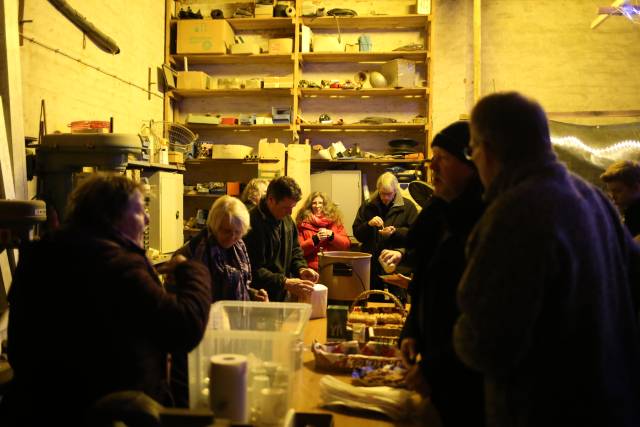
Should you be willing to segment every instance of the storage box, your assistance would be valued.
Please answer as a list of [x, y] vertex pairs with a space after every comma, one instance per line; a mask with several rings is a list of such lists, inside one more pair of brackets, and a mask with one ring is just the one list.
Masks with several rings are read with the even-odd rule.
[[274, 124], [291, 124], [291, 107], [272, 107], [272, 119]]
[[242, 86], [245, 89], [258, 89], [262, 88], [262, 79], [256, 78], [253, 78], [245, 80]]
[[228, 49], [234, 44], [234, 32], [232, 28], [226, 20], [213, 20], [206, 19], [202, 20], [179, 20], [177, 30], [177, 54], [199, 53], [220, 54], [226, 54]]
[[273, 17], [274, 7], [273, 5], [268, 5], [256, 4], [255, 9], [255, 17]]
[[381, 71], [387, 81], [389, 87], [413, 88], [415, 84], [415, 63], [416, 62], [404, 59], [395, 59], [382, 64]]
[[205, 90], [210, 89], [210, 76], [202, 71], [179, 71], [177, 74], [177, 89], [192, 89]]
[[263, 88], [293, 88], [293, 77], [268, 76], [263, 78]]
[[244, 145], [232, 144], [212, 144], [212, 158], [219, 159], [243, 159], [252, 153], [253, 147]]
[[220, 117], [207, 114], [191, 114], [191, 113], [187, 115], [186, 123], [191, 124], [211, 124], [216, 125], [220, 124]]
[[307, 53], [311, 51], [311, 42], [313, 37], [313, 33], [310, 27], [303, 25], [301, 27], [300, 38], [301, 36], [300, 51], [303, 53]]
[[336, 36], [318, 35], [313, 34], [313, 52], [344, 52], [345, 50], [344, 45], [340, 42]]
[[289, 38], [278, 38], [274, 39], [269, 39], [268, 44], [268, 50], [269, 54], [287, 54], [292, 53], [293, 47], [293, 39]]
[[254, 43], [242, 43], [240, 44], [235, 44], [231, 46], [231, 54], [260, 54], [261, 51], [260, 46]]
[[[248, 402], [253, 414], [259, 413], [261, 391], [266, 387], [283, 391], [282, 409], [278, 412], [283, 416], [273, 425], [282, 425], [287, 408], [292, 407], [294, 387], [297, 391], [301, 378], [303, 343], [303, 333], [309, 318], [311, 308], [309, 304], [295, 303], [275, 303], [228, 301], [221, 301], [212, 305], [208, 325], [201, 343], [189, 355], [189, 378], [190, 408], [208, 407], [208, 380], [209, 361], [212, 355], [232, 353], [245, 355], [248, 360]], [[254, 425], [264, 425], [264, 419], [251, 419]], [[267, 382], [269, 386], [264, 385], [263, 381]]]

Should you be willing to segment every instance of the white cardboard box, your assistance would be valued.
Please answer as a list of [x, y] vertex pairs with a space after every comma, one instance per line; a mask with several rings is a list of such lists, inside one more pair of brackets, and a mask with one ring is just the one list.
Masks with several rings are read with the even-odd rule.
[[415, 63], [416, 62], [404, 59], [394, 59], [383, 64], [381, 68], [382, 73], [386, 79], [388, 87], [395, 87], [410, 88], [415, 87]]
[[289, 38], [277, 38], [273, 39], [269, 39], [268, 44], [268, 48], [269, 54], [285, 54], [292, 53], [293, 47], [293, 39]]
[[205, 73], [201, 71], [177, 71], [177, 89], [189, 89], [206, 90], [211, 88], [210, 80], [210, 76]]

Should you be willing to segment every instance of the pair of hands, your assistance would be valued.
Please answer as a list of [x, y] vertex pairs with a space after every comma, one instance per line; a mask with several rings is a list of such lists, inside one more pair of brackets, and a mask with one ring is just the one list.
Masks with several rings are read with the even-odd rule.
[[331, 230], [324, 228], [320, 228], [317, 234], [319, 240], [322, 241], [323, 241], [329, 238], [333, 235], [333, 232]]
[[404, 338], [401, 343], [400, 347], [403, 363], [407, 369], [407, 373], [405, 377], [405, 382], [408, 388], [417, 392], [424, 396], [429, 395], [429, 387], [425, 379], [420, 366], [417, 360], [418, 356], [417, 345], [417, 341], [413, 338]]
[[297, 300], [303, 301], [308, 299], [313, 291], [314, 284], [319, 280], [319, 275], [315, 270], [308, 268], [302, 268], [299, 272], [299, 278], [287, 278], [284, 283], [284, 288], [299, 299]]
[[397, 229], [393, 226], [384, 226], [384, 222], [380, 216], [376, 216], [369, 220], [368, 225], [372, 227], [379, 228], [378, 233], [384, 237], [387, 238], [393, 234]]
[[387, 274], [392, 273], [396, 268], [402, 259], [402, 253], [396, 250], [384, 249], [380, 254], [378, 260]]

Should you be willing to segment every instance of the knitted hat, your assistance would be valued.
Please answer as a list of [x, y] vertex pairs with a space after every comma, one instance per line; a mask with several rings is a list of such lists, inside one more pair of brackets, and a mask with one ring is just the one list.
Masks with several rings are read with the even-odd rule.
[[473, 165], [473, 163], [465, 157], [465, 149], [469, 146], [470, 136], [470, 130], [468, 122], [464, 121], [458, 121], [451, 124], [439, 132], [432, 140], [431, 147], [439, 147], [445, 150], [463, 162], [469, 164]]

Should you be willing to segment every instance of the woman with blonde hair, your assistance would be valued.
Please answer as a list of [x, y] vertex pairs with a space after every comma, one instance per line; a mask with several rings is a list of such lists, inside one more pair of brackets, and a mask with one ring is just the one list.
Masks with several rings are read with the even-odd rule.
[[268, 297], [265, 290], [257, 290], [250, 287], [252, 278], [251, 267], [248, 254], [242, 237], [247, 233], [250, 227], [249, 213], [246, 207], [239, 199], [229, 196], [222, 196], [215, 201], [210, 209], [207, 221], [207, 227], [176, 252], [188, 258], [198, 260], [208, 268], [211, 276], [212, 292], [212, 303], [221, 300], [252, 300], [267, 301]]
[[299, 211], [296, 220], [298, 231], [298, 239], [306, 260], [309, 267], [317, 271], [318, 269], [318, 251], [334, 251], [347, 250], [350, 246], [350, 242], [345, 232], [340, 212], [334, 203], [330, 201], [327, 195], [321, 192], [312, 192], [306, 200], [303, 206]]
[[242, 193], [240, 198], [244, 203], [248, 209], [250, 209], [258, 204], [260, 200], [266, 193], [269, 182], [267, 179], [259, 178], [252, 178], [249, 182], [244, 189]]

